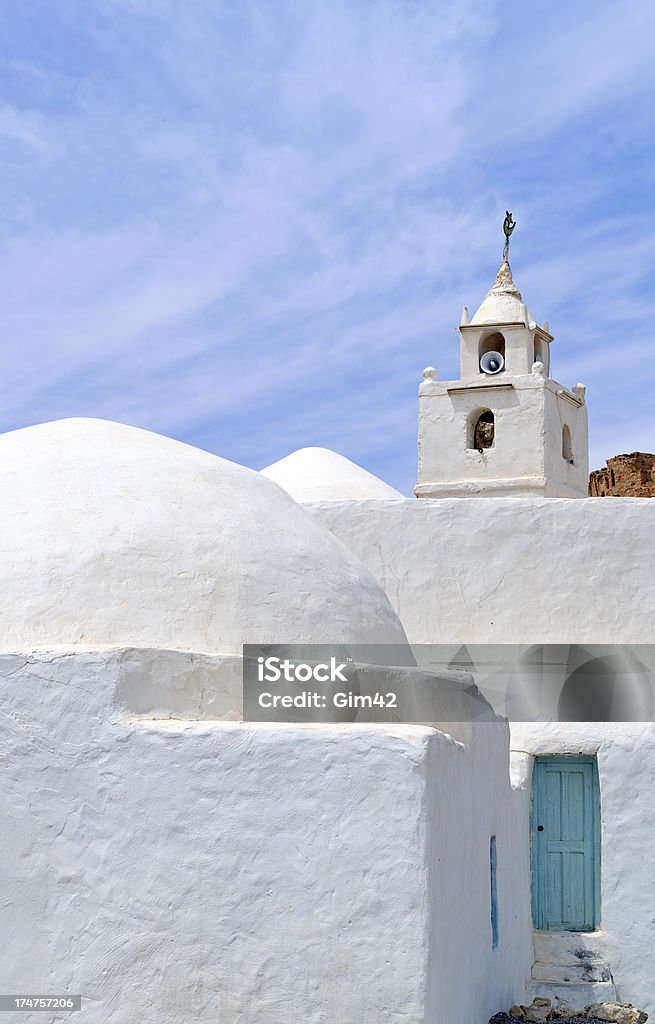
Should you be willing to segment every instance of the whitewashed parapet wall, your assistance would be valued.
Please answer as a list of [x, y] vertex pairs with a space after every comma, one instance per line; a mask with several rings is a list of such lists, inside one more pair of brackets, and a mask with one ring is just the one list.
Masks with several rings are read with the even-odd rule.
[[530, 496], [499, 499], [478, 496], [424, 501], [308, 503], [305, 507], [359, 558], [385, 590], [412, 643], [655, 643], [655, 501], [628, 498], [544, 499]]

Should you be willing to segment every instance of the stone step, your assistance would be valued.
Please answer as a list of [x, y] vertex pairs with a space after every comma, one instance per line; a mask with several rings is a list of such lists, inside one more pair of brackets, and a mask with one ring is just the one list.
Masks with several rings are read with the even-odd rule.
[[555, 983], [543, 981], [533, 981], [529, 986], [529, 994], [532, 999], [537, 996], [545, 997], [551, 999], [553, 1006], [564, 1005], [578, 1009], [582, 1009], [591, 1003], [616, 1001], [616, 991], [613, 982], [601, 982]]
[[562, 965], [566, 964], [603, 963], [605, 959], [604, 954], [604, 933], [601, 931], [584, 933], [580, 932], [534, 931], [533, 938], [536, 962]]
[[611, 973], [608, 965], [602, 962], [580, 962], [568, 964], [562, 964], [544, 963], [537, 961], [532, 966], [532, 976], [533, 980], [559, 983], [564, 982], [607, 982], [612, 980]]

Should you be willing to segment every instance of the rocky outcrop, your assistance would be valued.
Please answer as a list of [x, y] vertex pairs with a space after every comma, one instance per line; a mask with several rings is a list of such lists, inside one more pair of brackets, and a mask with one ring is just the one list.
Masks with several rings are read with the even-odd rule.
[[606, 467], [592, 472], [589, 479], [589, 496], [596, 497], [614, 496], [631, 497], [655, 497], [655, 454], [634, 452], [630, 454], [618, 455], [607, 460]]

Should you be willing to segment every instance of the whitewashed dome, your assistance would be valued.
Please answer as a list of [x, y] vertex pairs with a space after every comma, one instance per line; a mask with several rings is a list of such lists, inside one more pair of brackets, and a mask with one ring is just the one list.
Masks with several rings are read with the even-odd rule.
[[298, 502], [350, 500], [403, 500], [405, 496], [382, 480], [340, 454], [322, 447], [307, 447], [298, 450], [262, 470], [262, 474], [276, 482]]
[[193, 447], [144, 430], [97, 419], [69, 419], [21, 429], [0, 436], [0, 649], [21, 650], [47, 646], [135, 646], [238, 655], [244, 642], [407, 643], [403, 629], [382, 590], [352, 554], [271, 481], [260, 474]]

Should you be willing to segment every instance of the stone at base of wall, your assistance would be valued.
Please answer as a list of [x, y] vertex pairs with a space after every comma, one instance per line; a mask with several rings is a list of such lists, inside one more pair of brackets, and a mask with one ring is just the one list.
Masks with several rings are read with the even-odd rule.
[[644, 1024], [648, 1019], [648, 1013], [635, 1007], [630, 1003], [619, 1003], [612, 1001], [589, 1004], [582, 1010], [565, 1004], [552, 1005], [550, 999], [536, 996], [530, 1005], [513, 1005], [508, 1012], [497, 1013], [490, 1019], [489, 1024], [517, 1024], [517, 1021], [523, 1021], [527, 1024], [542, 1024], [542, 1022], [558, 1020], [565, 1021], [569, 1024]]

